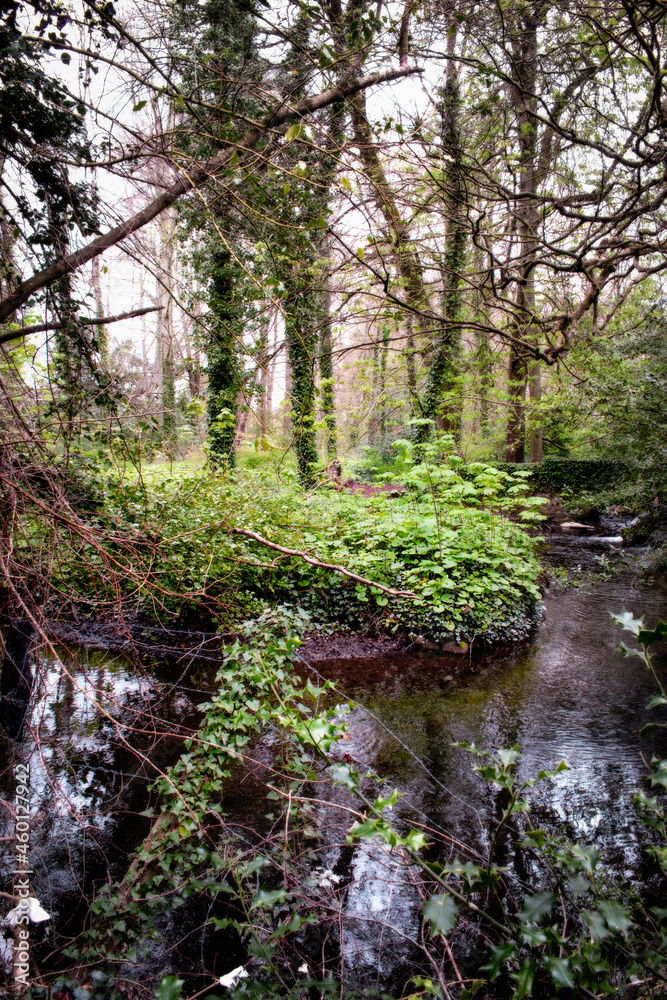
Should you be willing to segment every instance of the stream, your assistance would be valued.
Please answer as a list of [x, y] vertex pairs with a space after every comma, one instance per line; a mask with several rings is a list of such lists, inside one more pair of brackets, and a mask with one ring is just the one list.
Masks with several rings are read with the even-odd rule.
[[[396, 815], [419, 820], [483, 852], [496, 814], [493, 795], [472, 769], [472, 755], [451, 744], [468, 740], [481, 748], [521, 746], [520, 776], [527, 777], [564, 759], [570, 768], [531, 792], [535, 820], [602, 849], [611, 868], [639, 886], [651, 881], [631, 796], [642, 784], [651, 752], [666, 750], [660, 736], [644, 739], [636, 731], [654, 719], [645, 706], [654, 689], [648, 671], [638, 659], [622, 657], [615, 648], [620, 639], [633, 640], [610, 623], [609, 613], [627, 609], [651, 624], [667, 614], [667, 592], [641, 583], [639, 562], [630, 555], [619, 569], [578, 587], [553, 588], [545, 594], [543, 620], [530, 645], [467, 657], [406, 653], [368, 658], [316, 657], [308, 665], [321, 676], [334, 680], [356, 702], [349, 716], [345, 751], [359, 769], [370, 768], [403, 793]], [[43, 931], [45, 952], [54, 934], [75, 936], [84, 925], [88, 901], [105, 882], [122, 877], [135, 846], [146, 836], [151, 821], [144, 815], [156, 771], [178, 758], [184, 737], [198, 725], [197, 703], [206, 698], [216, 665], [200, 660], [185, 673], [183, 662], [149, 664], [138, 671], [122, 656], [84, 650], [74, 659], [42, 649], [37, 652], [38, 691], [19, 754], [31, 767], [33, 892], [53, 918]], [[397, 989], [409, 979], [422, 902], [408, 870], [372, 844], [351, 848], [345, 845], [345, 826], [326, 808], [322, 814], [321, 866], [338, 895], [342, 915], [340, 945], [348, 985]], [[217, 977], [244, 959], [221, 938], [194, 931], [190, 942], [172, 953], [175, 971], [180, 960]], [[561, 539], [551, 545], [553, 562], [573, 575], [608, 565], [615, 539]], [[249, 785], [228, 791], [225, 802], [230, 824], [249, 828], [267, 812], [259, 790]], [[0, 740], [0, 799], [11, 801], [11, 743]], [[0, 818], [1, 871], [11, 872], [11, 817], [5, 807]], [[667, 662], [661, 650], [655, 661], [663, 674]], [[199, 989], [212, 981], [198, 978]], [[511, 845], [504, 863], [513, 861]], [[12, 888], [3, 877], [2, 891]]]

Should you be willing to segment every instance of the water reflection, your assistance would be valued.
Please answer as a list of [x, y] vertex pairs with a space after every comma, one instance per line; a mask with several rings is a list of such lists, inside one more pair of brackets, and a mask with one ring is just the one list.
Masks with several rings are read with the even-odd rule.
[[[452, 743], [471, 742], [484, 749], [519, 745], [522, 749], [519, 776], [526, 778], [565, 759], [571, 769], [531, 791], [534, 822], [601, 849], [612, 870], [639, 883], [647, 873], [644, 851], [648, 835], [637, 819], [631, 796], [645, 783], [646, 761], [658, 750], [665, 756], [664, 735], [645, 740], [637, 731], [654, 718], [646, 706], [653, 689], [649, 673], [639, 660], [625, 658], [615, 650], [622, 633], [611, 625], [609, 613], [627, 609], [651, 623], [667, 614], [667, 594], [637, 585], [633, 574], [627, 573], [587, 589], [550, 594], [545, 598], [546, 615], [531, 647], [518, 654], [488, 654], [467, 673], [447, 658], [425, 660], [421, 677], [418, 660], [406, 665], [406, 657], [387, 657], [373, 665], [373, 684], [364, 683], [363, 672], [344, 660], [317, 661], [320, 674], [337, 680], [360, 704], [350, 717], [350, 738], [345, 747], [359, 768], [371, 768], [406, 793], [398, 809], [408, 822], [419, 818], [483, 854], [488, 850], [491, 830], [498, 817], [495, 793], [472, 771], [473, 757]], [[399, 870], [393, 876], [404, 879], [400, 908], [360, 934], [352, 929], [347, 947], [356, 950], [356, 968], [383, 973], [385, 984], [406, 960], [406, 944], [384, 948], [385, 923], [409, 934], [419, 904], [412, 897], [409, 877]], [[359, 847], [352, 866], [358, 877], [347, 897], [346, 916], [354, 929], [361, 913], [370, 916], [374, 908], [396, 898], [396, 884], [387, 878], [385, 859]], [[517, 854], [508, 837], [500, 862], [514, 866], [516, 878], [526, 877], [526, 859]], [[664, 650], [656, 656], [659, 671], [665, 673]], [[456, 846], [444, 846], [448, 859], [457, 852]]]
[[[146, 809], [154, 776], [179, 756], [183, 739], [199, 722], [195, 707], [182, 693], [157, 680], [151, 672], [119, 655], [79, 651], [76, 658], [41, 647], [33, 655], [35, 682], [32, 709], [20, 742], [12, 744], [4, 735], [0, 740], [0, 796], [10, 804], [13, 798], [12, 768], [17, 759], [30, 764], [31, 824], [30, 841], [33, 891], [52, 915], [60, 933], [76, 933], [84, 920], [88, 904], [102, 885], [125, 872], [129, 855], [146, 834], [151, 820], [139, 814]], [[4, 809], [0, 821], [0, 870], [11, 873], [12, 831], [11, 811]], [[2, 891], [12, 890], [8, 881]]]

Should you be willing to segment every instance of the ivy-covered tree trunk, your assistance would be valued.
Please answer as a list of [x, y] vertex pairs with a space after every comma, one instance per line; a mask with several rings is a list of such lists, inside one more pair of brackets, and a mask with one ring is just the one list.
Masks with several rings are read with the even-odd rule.
[[175, 447], [177, 435], [176, 414], [176, 399], [174, 353], [173, 316], [173, 305], [171, 297], [167, 290], [160, 288], [159, 301], [161, 305], [161, 310], [158, 314], [158, 331], [157, 336], [162, 420], [162, 433], [166, 449], [171, 456]]
[[324, 420], [325, 436], [324, 454], [328, 462], [334, 461], [337, 456], [337, 432], [334, 389], [335, 385], [332, 342], [331, 293], [327, 276], [324, 280], [324, 284], [321, 295], [322, 300], [320, 330], [320, 349], [319, 362], [321, 407]]
[[318, 345], [318, 293], [297, 274], [296, 269], [285, 283], [288, 289], [285, 308], [285, 329], [288, 352], [288, 362], [291, 373], [291, 418], [293, 439], [300, 479], [304, 486], [311, 486], [315, 480], [315, 467], [317, 463], [315, 388], [315, 368]]
[[61, 426], [66, 452], [66, 461], [69, 461], [69, 452], [75, 432], [76, 418], [82, 405], [83, 395], [83, 333], [76, 321], [76, 311], [71, 288], [71, 276], [67, 275], [54, 285], [51, 295], [52, 308], [62, 326], [54, 332], [54, 351], [52, 357], [54, 380], [57, 391], [56, 408], [61, 421]]
[[[458, 442], [461, 434], [462, 410], [461, 401], [456, 392], [460, 375], [461, 355], [461, 331], [460, 322], [462, 309], [461, 274], [465, 260], [467, 241], [465, 222], [466, 192], [463, 174], [463, 150], [460, 126], [461, 102], [457, 66], [454, 57], [456, 38], [456, 21], [449, 27], [447, 52], [448, 58], [446, 76], [440, 102], [442, 148], [444, 153], [443, 192], [446, 231], [441, 304], [442, 318], [440, 334], [429, 368], [421, 404], [422, 417], [431, 420], [441, 429], [451, 432]], [[425, 441], [434, 424], [418, 425], [417, 440]]]
[[236, 294], [237, 268], [228, 249], [219, 245], [212, 250], [209, 267], [210, 276], [209, 303], [212, 321], [210, 337], [207, 349], [208, 395], [207, 400], [209, 461], [212, 467], [233, 467], [235, 463], [236, 412], [238, 395], [242, 387], [242, 372], [238, 354], [238, 306]]

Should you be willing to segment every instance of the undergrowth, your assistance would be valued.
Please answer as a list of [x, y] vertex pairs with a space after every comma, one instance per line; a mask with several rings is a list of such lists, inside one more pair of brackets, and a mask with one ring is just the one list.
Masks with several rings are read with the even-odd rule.
[[[428, 634], [437, 639], [487, 634], [517, 620], [529, 620], [540, 594], [536, 583], [540, 568], [533, 552], [533, 541], [521, 526], [539, 520], [539, 499], [531, 498], [524, 476], [504, 473], [481, 464], [464, 480], [452, 457], [447, 464], [416, 463], [403, 478], [408, 488], [404, 495], [365, 497], [323, 487], [306, 494], [295, 483], [278, 481], [273, 475], [246, 471], [233, 475], [174, 476], [108, 486], [105, 515], [119, 532], [129, 527], [146, 538], [144, 557], [150, 560], [150, 578], [159, 582], [159, 589], [130, 587], [125, 600], [137, 608], [176, 615], [199, 600], [217, 610], [221, 625], [227, 628], [275, 603], [305, 606], [315, 621], [340, 623], [355, 629]], [[270, 543], [303, 552], [324, 563], [338, 565], [383, 587], [415, 595], [405, 599], [280, 552], [235, 531], [250, 529]], [[80, 580], [81, 593], [93, 588], [93, 577]], [[86, 573], [84, 560], [78, 561], [79, 573]]]

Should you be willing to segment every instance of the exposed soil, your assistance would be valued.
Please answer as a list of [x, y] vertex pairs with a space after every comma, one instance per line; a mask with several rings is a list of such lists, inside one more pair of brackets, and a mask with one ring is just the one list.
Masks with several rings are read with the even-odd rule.
[[402, 485], [389, 483], [381, 484], [370, 484], [350, 479], [341, 484], [342, 488], [353, 494], [360, 494], [365, 497], [369, 497], [379, 494], [387, 494], [391, 496], [398, 496], [406, 492], [406, 488]]
[[168, 658], [209, 659], [216, 658], [225, 638], [218, 633], [194, 630], [170, 629], [157, 625], [149, 625], [142, 623], [112, 622], [108, 623], [94, 622], [50, 622], [46, 626], [47, 633], [63, 645], [84, 646], [92, 650], [123, 652], [134, 657]]

